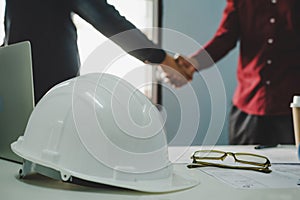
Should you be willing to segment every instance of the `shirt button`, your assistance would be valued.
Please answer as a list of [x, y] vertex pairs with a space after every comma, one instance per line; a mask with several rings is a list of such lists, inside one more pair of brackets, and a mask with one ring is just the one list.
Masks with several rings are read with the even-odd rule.
[[271, 83], [272, 82], [268, 80], [264, 83], [266, 83], [266, 85], [270, 85]]
[[268, 59], [270, 60], [267, 60], [267, 64], [270, 65], [272, 64], [272, 60]]
[[275, 39], [270, 38], [267, 40], [268, 44], [273, 44], [274, 40]]
[[277, 0], [271, 0], [272, 3], [275, 4], [277, 3]]
[[270, 18], [270, 23], [273, 24], [274, 24], [276, 20], [274, 19], [276, 18]]

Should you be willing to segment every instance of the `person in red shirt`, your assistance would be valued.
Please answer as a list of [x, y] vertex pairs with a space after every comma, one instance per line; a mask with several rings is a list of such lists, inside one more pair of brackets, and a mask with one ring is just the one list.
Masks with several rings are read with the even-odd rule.
[[[230, 116], [230, 123], [229, 144], [260, 144], [269, 145], [294, 143], [293, 128], [291, 112], [289, 106], [294, 95], [300, 95], [300, 0], [227, 0], [227, 4], [219, 27], [213, 38], [201, 49], [191, 56], [192, 60], [196, 61], [196, 68], [200, 70], [211, 66], [222, 58], [240, 42], [237, 72], [237, 86], [233, 99], [233, 105]], [[182, 59], [179, 63], [189, 65], [186, 61]], [[207, 59], [208, 54], [212, 59]]]

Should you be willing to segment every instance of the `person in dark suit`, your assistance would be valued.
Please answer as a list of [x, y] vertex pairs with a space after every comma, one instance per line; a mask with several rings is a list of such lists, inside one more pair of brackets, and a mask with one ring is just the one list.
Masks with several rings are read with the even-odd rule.
[[[26, 40], [30, 41], [32, 48], [35, 101], [38, 102], [49, 89], [58, 83], [79, 75], [80, 62], [77, 44], [77, 37], [76, 28], [73, 23], [72, 18], [72, 13], [76, 13], [93, 26], [108, 38], [117, 34], [128, 30], [132, 30], [126, 39], [116, 38], [114, 42], [121, 46], [125, 51], [133, 46], [138, 45], [146, 48], [130, 51], [129, 53], [144, 62], [156, 63], [160, 63], [164, 66], [168, 66], [182, 74], [188, 81], [192, 79], [192, 73], [177, 65], [174, 59], [168, 54], [151, 41], [139, 30], [122, 16], [119, 13], [113, 6], [108, 4], [106, 0], [6, 0], [5, 21], [5, 44], [11, 44]], [[170, 71], [165, 68], [170, 79], [172, 79], [172, 75]]]

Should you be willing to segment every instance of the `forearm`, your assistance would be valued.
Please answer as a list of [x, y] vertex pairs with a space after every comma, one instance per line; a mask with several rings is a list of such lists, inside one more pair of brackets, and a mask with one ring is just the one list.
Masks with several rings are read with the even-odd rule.
[[240, 30], [239, 18], [239, 14], [235, 4], [235, 0], [227, 0], [227, 4], [224, 10], [222, 19], [218, 29], [213, 37], [204, 47], [200, 49], [192, 55], [192, 58], [196, 60], [199, 64], [199, 70], [204, 69], [213, 65], [227, 54], [231, 50], [235, 47], [237, 42], [239, 38]]
[[162, 50], [155, 44], [151, 41], [139, 30], [130, 22], [124, 17], [120, 15], [118, 11], [114, 7], [110, 5], [104, 0], [74, 0], [73, 8], [76, 13], [84, 19], [91, 24], [100, 32], [112, 40], [127, 52], [142, 61], [148, 61], [152, 63], [161, 63], [165, 59], [166, 53]]
[[202, 48], [197, 51], [193, 54], [192, 54], [191, 58], [195, 60], [199, 65], [197, 70], [200, 70], [205, 69], [212, 66], [221, 59], [225, 56], [236, 46], [237, 40], [224, 37], [224, 38], [215, 37]]

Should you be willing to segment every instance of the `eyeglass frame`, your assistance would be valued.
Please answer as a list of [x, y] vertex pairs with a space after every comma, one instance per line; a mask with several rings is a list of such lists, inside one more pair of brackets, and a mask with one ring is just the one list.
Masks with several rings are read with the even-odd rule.
[[[234, 169], [252, 170], [261, 172], [268, 173], [272, 172], [272, 170], [268, 168], [272, 165], [271, 164], [270, 160], [266, 157], [261, 155], [249, 153], [238, 153], [228, 152], [216, 150], [197, 150], [199, 151], [195, 151], [191, 157], [192, 160], [193, 158], [192, 164], [187, 165], [188, 168], [193, 168], [209, 166], [216, 167]], [[201, 159], [210, 160], [219, 160], [223, 161], [227, 156], [231, 156], [234, 158], [235, 162], [257, 166], [258, 167], [242, 166], [234, 166], [223, 164], [213, 163], [202, 161], [201, 160]], [[239, 155], [241, 155], [257, 157], [265, 159], [266, 161], [265, 163], [261, 163], [250, 161], [241, 160], [235, 157]], [[200, 152], [206, 153], [213, 152], [223, 154], [222, 156], [218, 157], [199, 157], [195, 156], [195, 155]]]

